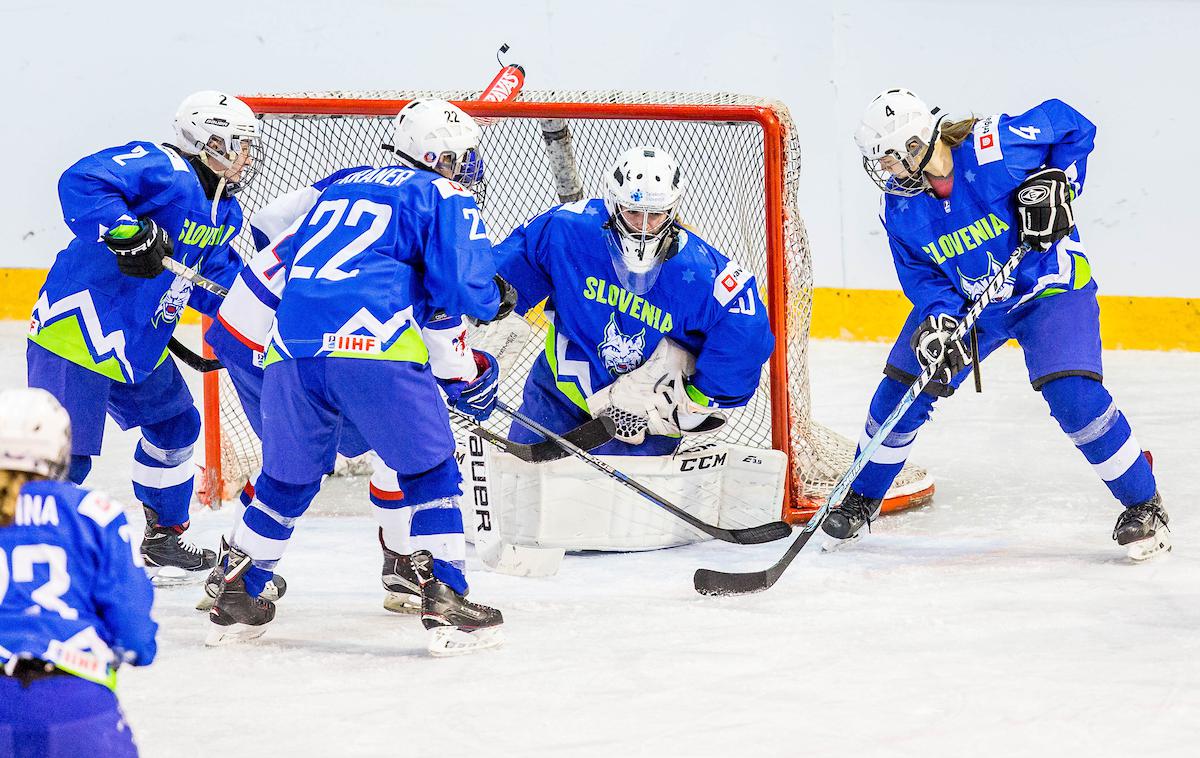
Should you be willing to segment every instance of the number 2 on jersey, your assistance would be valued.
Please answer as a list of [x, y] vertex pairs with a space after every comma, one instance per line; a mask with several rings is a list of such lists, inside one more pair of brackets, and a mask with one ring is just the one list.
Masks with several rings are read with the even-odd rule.
[[[332, 281], [339, 281], [356, 276], [359, 272], [357, 268], [346, 270], [342, 267], [378, 240], [386, 231], [392, 215], [392, 207], [360, 198], [350, 207], [348, 198], [321, 202], [314, 210], [306, 226], [321, 226], [297, 251], [289, 278], [313, 278], [324, 279]], [[369, 226], [340, 247], [322, 244], [338, 229], [357, 229], [364, 216], [370, 216]], [[300, 261], [316, 250], [315, 259], [324, 261], [318, 270], [315, 265], [300, 265]]]

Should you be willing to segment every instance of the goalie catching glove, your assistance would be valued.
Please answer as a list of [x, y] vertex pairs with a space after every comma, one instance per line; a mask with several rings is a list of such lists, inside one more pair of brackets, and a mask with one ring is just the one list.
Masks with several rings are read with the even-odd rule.
[[1047, 168], [1031, 173], [1016, 190], [1016, 201], [1020, 224], [1020, 238], [1034, 249], [1045, 252], [1060, 240], [1069, 235], [1075, 227], [1071, 202], [1074, 193], [1070, 182], [1063, 169]]
[[173, 245], [169, 234], [151, 219], [143, 219], [136, 224], [128, 223], [119, 225], [105, 233], [103, 239], [108, 248], [117, 256], [118, 267], [122, 274], [136, 278], [153, 279], [164, 271], [162, 260], [172, 255]]
[[934, 314], [924, 320], [914, 333], [910, 343], [922, 368], [937, 367], [931, 379], [948, 385], [955, 376], [972, 363], [971, 353], [961, 338], [951, 340], [952, 334], [959, 324], [959, 320], [948, 314]]
[[477, 378], [470, 382], [455, 380], [436, 379], [447, 397], [449, 405], [473, 417], [478, 422], [483, 422], [491, 415], [496, 406], [499, 369], [496, 359], [488, 353], [474, 349], [473, 356], [478, 372]]
[[616, 438], [628, 444], [636, 445], [644, 443], [647, 434], [678, 437], [684, 434], [701, 434], [715, 431], [725, 424], [727, 418], [717, 410], [695, 402], [687, 392], [687, 377], [694, 371], [695, 361], [693, 356], [670, 339], [663, 339], [648, 360], [636, 369], [620, 376], [611, 384], [586, 398], [589, 411], [595, 418], [606, 414], [617, 424]]

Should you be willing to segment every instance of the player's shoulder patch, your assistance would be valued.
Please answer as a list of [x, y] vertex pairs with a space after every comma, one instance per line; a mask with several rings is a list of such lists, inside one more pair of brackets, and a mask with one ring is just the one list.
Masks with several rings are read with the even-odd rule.
[[723, 270], [718, 273], [714, 280], [713, 293], [714, 298], [723, 306], [728, 305], [746, 285], [752, 275], [749, 269], [734, 260], [730, 260]]
[[431, 182], [437, 189], [442, 199], [448, 199], [455, 196], [474, 197], [463, 185], [443, 177], [440, 177]]
[[1001, 114], [995, 114], [977, 120], [973, 128], [975, 156], [979, 165], [983, 165], [1004, 159], [1000, 143], [999, 126]]
[[156, 145], [151, 145], [157, 150], [166, 156], [173, 170], [177, 172], [189, 172], [189, 166], [182, 156], [172, 149]]
[[93, 491], [88, 493], [78, 505], [77, 510], [80, 514], [89, 517], [102, 528], [107, 527], [115, 518], [123, 513], [123, 507], [102, 492]]

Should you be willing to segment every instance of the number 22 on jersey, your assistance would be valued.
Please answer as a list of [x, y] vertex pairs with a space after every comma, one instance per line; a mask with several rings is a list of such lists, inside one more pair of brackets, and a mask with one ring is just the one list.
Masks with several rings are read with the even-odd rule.
[[[307, 226], [319, 228], [297, 251], [288, 279], [301, 279], [312, 278], [339, 281], [355, 277], [360, 271], [356, 268], [343, 268], [372, 245], [385, 233], [391, 219], [392, 207], [360, 197], [351, 206], [348, 198], [320, 202], [311, 214]], [[301, 259], [307, 259], [306, 265], [301, 265]], [[346, 232], [352, 233], [348, 240]]]

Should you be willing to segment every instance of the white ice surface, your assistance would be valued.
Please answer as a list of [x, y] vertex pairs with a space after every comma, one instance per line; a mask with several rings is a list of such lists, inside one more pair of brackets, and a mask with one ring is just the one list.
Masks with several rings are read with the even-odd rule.
[[[378, 550], [362, 481], [335, 482], [299, 528], [281, 567], [291, 589], [264, 639], [240, 648], [204, 649], [205, 617], [192, 610], [198, 587], [158, 592], [159, 659], [149, 668], [121, 670], [120, 695], [145, 756], [604, 756], [1144, 756], [1200, 754], [1200, 528], [1198, 354], [1106, 353], [1106, 379], [1143, 445], [1152, 450], [1175, 541], [1174, 553], [1145, 565], [1128, 565], [1109, 536], [1118, 508], [1027, 385], [1020, 351], [1005, 349], [986, 362], [982, 396], [965, 391], [943, 405], [918, 442], [912, 457], [935, 472], [938, 490], [931, 507], [882, 519], [857, 547], [825, 555], [812, 543], [771, 591], [750, 597], [712, 599], [693, 593], [690, 574], [700, 565], [745, 571], [767, 566], [784, 544], [742, 547], [713, 543], [644, 554], [568, 556], [555, 578], [522, 579], [474, 571], [471, 597], [504, 610], [509, 642], [499, 650], [453, 659], [428, 658], [419, 621], [382, 610]], [[816, 417], [847, 435], [856, 436], [886, 350], [885, 345], [817, 342], [812, 352]], [[89, 484], [132, 502], [129, 461], [136, 435], [112, 428]], [[0, 323], [0, 388], [24, 382], [22, 325]], [[195, 513], [191, 537], [211, 546], [229, 519], [228, 511]]]

